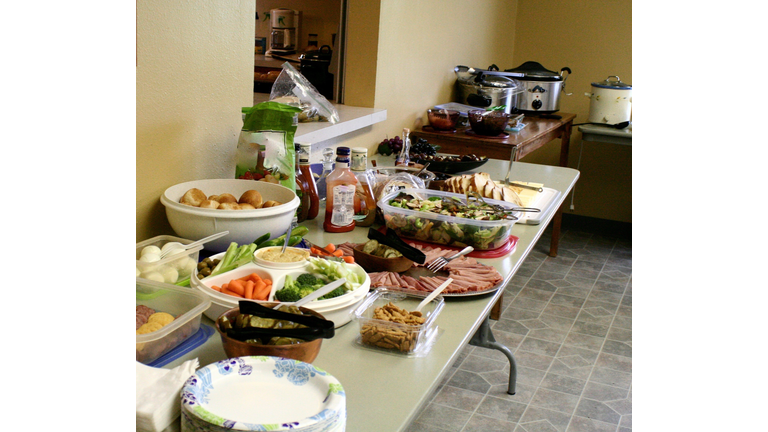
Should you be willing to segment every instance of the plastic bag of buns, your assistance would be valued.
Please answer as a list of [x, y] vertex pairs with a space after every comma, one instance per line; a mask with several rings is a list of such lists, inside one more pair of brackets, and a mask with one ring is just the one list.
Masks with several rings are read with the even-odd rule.
[[243, 108], [244, 122], [237, 144], [235, 178], [270, 182], [280, 184], [295, 191], [295, 155], [294, 136], [298, 125], [297, 116], [301, 109], [277, 102], [267, 101], [256, 105], [250, 108]]

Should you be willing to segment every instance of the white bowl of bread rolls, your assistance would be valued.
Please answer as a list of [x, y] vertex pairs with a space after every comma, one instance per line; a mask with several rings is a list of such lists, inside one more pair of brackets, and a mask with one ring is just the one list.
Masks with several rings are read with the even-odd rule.
[[218, 252], [225, 251], [232, 241], [240, 245], [250, 243], [265, 234], [270, 232], [270, 238], [275, 238], [283, 234], [290, 223], [300, 202], [294, 191], [281, 185], [273, 183], [239, 179], [207, 179], [187, 182], [170, 187], [161, 195], [160, 200], [165, 207], [168, 221], [177, 235], [185, 239], [197, 240], [227, 230], [230, 234], [205, 244], [205, 249]]

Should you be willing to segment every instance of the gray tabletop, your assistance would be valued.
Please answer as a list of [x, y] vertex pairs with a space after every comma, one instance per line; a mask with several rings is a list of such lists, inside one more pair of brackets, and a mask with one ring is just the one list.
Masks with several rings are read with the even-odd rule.
[[[427, 355], [418, 359], [366, 349], [354, 342], [359, 333], [358, 324], [354, 321], [338, 329], [332, 339], [324, 340], [320, 353], [313, 364], [327, 371], [341, 382], [347, 395], [347, 431], [402, 431], [411, 423], [492, 308], [504, 288], [528, 255], [553, 216], [554, 210], [538, 225], [515, 224], [511, 234], [519, 238], [515, 251], [501, 258], [479, 260], [484, 264], [494, 266], [504, 278], [500, 286], [502, 290], [479, 296], [446, 298], [446, 304], [436, 323], [439, 329], [437, 339]], [[556, 204], [560, 205], [576, 182], [580, 172], [570, 168], [514, 162], [511, 179], [539, 183], [562, 192]], [[357, 228], [349, 233], [330, 234], [322, 230], [322, 216], [305, 224], [311, 229], [306, 237], [314, 243], [321, 244], [366, 241], [368, 228]], [[224, 359], [225, 355], [218, 336], [214, 335], [200, 347], [165, 367], [174, 367], [186, 360], [197, 357], [202, 366]], [[490, 173], [494, 179], [504, 179], [509, 162], [491, 160], [478, 170]], [[204, 321], [211, 326], [211, 321], [204, 317]]]
[[578, 125], [578, 129], [582, 134], [582, 140], [587, 141], [603, 142], [610, 143], [628, 145], [632, 145], [632, 126], [630, 123], [629, 127], [622, 129], [618, 129], [594, 124]]

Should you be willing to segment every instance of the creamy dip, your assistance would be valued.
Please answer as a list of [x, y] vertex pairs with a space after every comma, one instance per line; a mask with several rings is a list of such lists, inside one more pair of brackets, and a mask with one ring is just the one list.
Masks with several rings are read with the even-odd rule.
[[281, 263], [298, 262], [307, 259], [310, 254], [309, 250], [305, 249], [291, 248], [287, 248], [285, 252], [281, 253], [281, 247], [277, 247], [273, 249], [268, 249], [261, 253], [258, 257], [266, 261]]

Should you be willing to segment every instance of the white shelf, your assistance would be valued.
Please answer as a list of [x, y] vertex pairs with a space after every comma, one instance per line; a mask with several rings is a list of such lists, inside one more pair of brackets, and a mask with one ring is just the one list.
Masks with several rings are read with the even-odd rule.
[[[336, 124], [332, 124], [328, 122], [319, 122], [299, 123], [297, 131], [294, 137], [294, 141], [301, 141], [315, 143], [339, 137], [343, 135], [372, 125], [386, 120], [388, 112], [384, 109], [358, 107], [333, 104], [339, 114], [340, 121]], [[263, 93], [254, 93], [254, 105], [268, 100], [270, 95]]]

